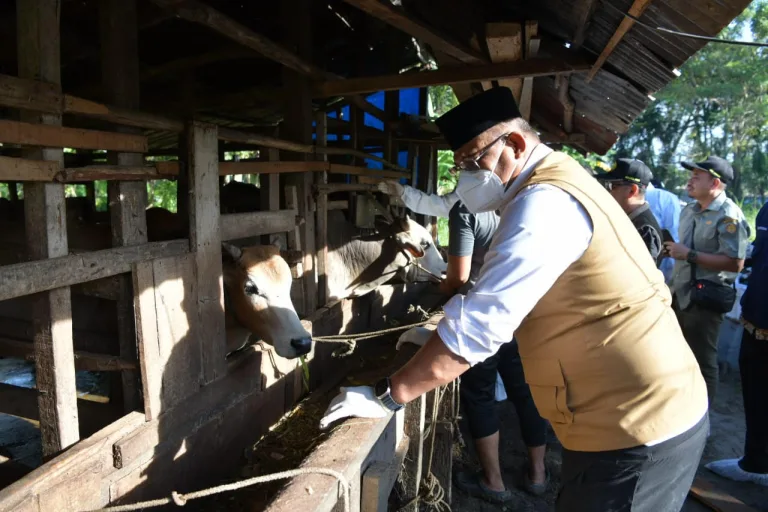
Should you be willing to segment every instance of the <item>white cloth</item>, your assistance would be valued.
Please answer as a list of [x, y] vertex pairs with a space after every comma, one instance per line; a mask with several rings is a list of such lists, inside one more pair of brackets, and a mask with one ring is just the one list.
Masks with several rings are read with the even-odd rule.
[[407, 207], [415, 213], [424, 215], [448, 218], [451, 209], [459, 199], [455, 191], [449, 193], [441, 196], [436, 194], [429, 194], [407, 185], [403, 185], [404, 190], [401, 199]]
[[[666, 190], [656, 188], [651, 184], [649, 184], [646, 191], [646, 199], [660, 227], [669, 231], [675, 241], [679, 241], [679, 221], [682, 209], [679, 198], [674, 194]], [[660, 268], [665, 277], [665, 281], [669, 282], [673, 274], [675, 259], [668, 257], [663, 259]]]
[[448, 349], [465, 359], [472, 366], [495, 354], [503, 344], [510, 341], [523, 319], [566, 269], [587, 250], [592, 234], [592, 224], [583, 206], [568, 193], [552, 185], [540, 184], [527, 187], [513, 199], [509, 199], [522, 185], [537, 163], [552, 151], [541, 144], [534, 151], [525, 168], [515, 180], [505, 195], [507, 203], [502, 207], [500, 224], [487, 254], [477, 282], [467, 295], [456, 295], [444, 305], [445, 317], [437, 326], [438, 333]]

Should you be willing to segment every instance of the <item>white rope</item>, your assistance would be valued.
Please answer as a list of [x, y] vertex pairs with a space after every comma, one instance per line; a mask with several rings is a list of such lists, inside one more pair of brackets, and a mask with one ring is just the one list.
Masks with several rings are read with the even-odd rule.
[[100, 512], [104, 511], [115, 512], [127, 512], [173, 504], [182, 507], [189, 501], [221, 493], [241, 489], [256, 484], [269, 482], [282, 479], [290, 478], [301, 475], [316, 474], [321, 474], [334, 477], [338, 480], [343, 490], [343, 496], [344, 512], [349, 512], [351, 503], [349, 482], [343, 474], [337, 471], [329, 469], [308, 467], [255, 477], [230, 484], [226, 484], [185, 494], [181, 494], [173, 491], [170, 497], [156, 499], [132, 504], [115, 506], [96, 509], [89, 512]]

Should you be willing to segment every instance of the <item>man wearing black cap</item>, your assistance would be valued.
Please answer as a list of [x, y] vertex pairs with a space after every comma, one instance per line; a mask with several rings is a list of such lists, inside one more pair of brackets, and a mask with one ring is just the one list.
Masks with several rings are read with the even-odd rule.
[[454, 380], [468, 369], [492, 356], [505, 343], [517, 338], [524, 373], [539, 413], [550, 422], [563, 447], [558, 511], [603, 511], [608, 510], [679, 511], [692, 482], [705, 444], [708, 425], [706, 388], [694, 356], [685, 341], [674, 314], [669, 289], [627, 217], [605, 189], [571, 157], [543, 146], [537, 135], [521, 117], [509, 88], [497, 87], [469, 99], [435, 121], [451, 147], [460, 177], [456, 193], [471, 212], [499, 210], [501, 219], [475, 286], [465, 295], [457, 294], [444, 305], [444, 316], [431, 338], [402, 369], [372, 386], [346, 387], [331, 403], [320, 425], [328, 426], [327, 418], [381, 417], [430, 390]]
[[726, 186], [733, 181], [733, 169], [727, 161], [717, 156], [711, 156], [704, 161], [695, 163], [685, 162], [681, 165], [691, 172], [686, 191], [695, 200], [682, 210], [679, 227], [679, 243], [665, 243], [669, 255], [677, 260], [671, 286], [674, 297], [674, 306], [686, 339], [696, 357], [707, 385], [709, 404], [714, 403], [718, 382], [717, 347], [720, 328], [725, 315], [731, 308], [735, 299], [735, 291], [732, 286], [744, 263], [749, 235], [749, 227], [740, 208], [725, 193]]
[[652, 212], [649, 204], [645, 199], [646, 188], [653, 178], [651, 170], [640, 160], [621, 158], [616, 163], [611, 172], [597, 175], [597, 178], [611, 194], [627, 214], [645, 243], [658, 268], [663, 260], [663, 239], [658, 222]]

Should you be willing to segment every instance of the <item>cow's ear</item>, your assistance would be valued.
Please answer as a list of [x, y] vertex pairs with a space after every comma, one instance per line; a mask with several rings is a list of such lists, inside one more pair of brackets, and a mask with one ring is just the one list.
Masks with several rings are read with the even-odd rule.
[[296, 250], [285, 250], [280, 252], [281, 257], [287, 262], [289, 266], [293, 266], [299, 264], [303, 259], [303, 252]]
[[385, 217], [381, 216], [376, 216], [374, 219], [374, 226], [377, 231], [383, 233], [387, 233], [391, 232], [392, 225]]
[[222, 242], [222, 255], [225, 260], [229, 260], [235, 263], [239, 262], [242, 256], [242, 250], [238, 247], [232, 244], [226, 242]]

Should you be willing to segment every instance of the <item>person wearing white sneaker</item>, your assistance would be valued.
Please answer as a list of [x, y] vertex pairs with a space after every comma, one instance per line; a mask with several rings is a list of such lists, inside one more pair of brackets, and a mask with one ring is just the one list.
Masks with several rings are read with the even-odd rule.
[[[741, 320], [744, 325], [739, 360], [746, 425], [744, 456], [739, 459], [728, 459], [711, 462], [705, 466], [718, 475], [735, 481], [748, 482], [768, 487], [768, 403], [764, 394], [768, 384], [768, 202], [759, 211], [756, 221], [756, 238], [753, 244], [751, 263], [752, 270], [747, 287], [741, 301], [742, 311]], [[749, 259], [745, 266], [751, 265]]]

